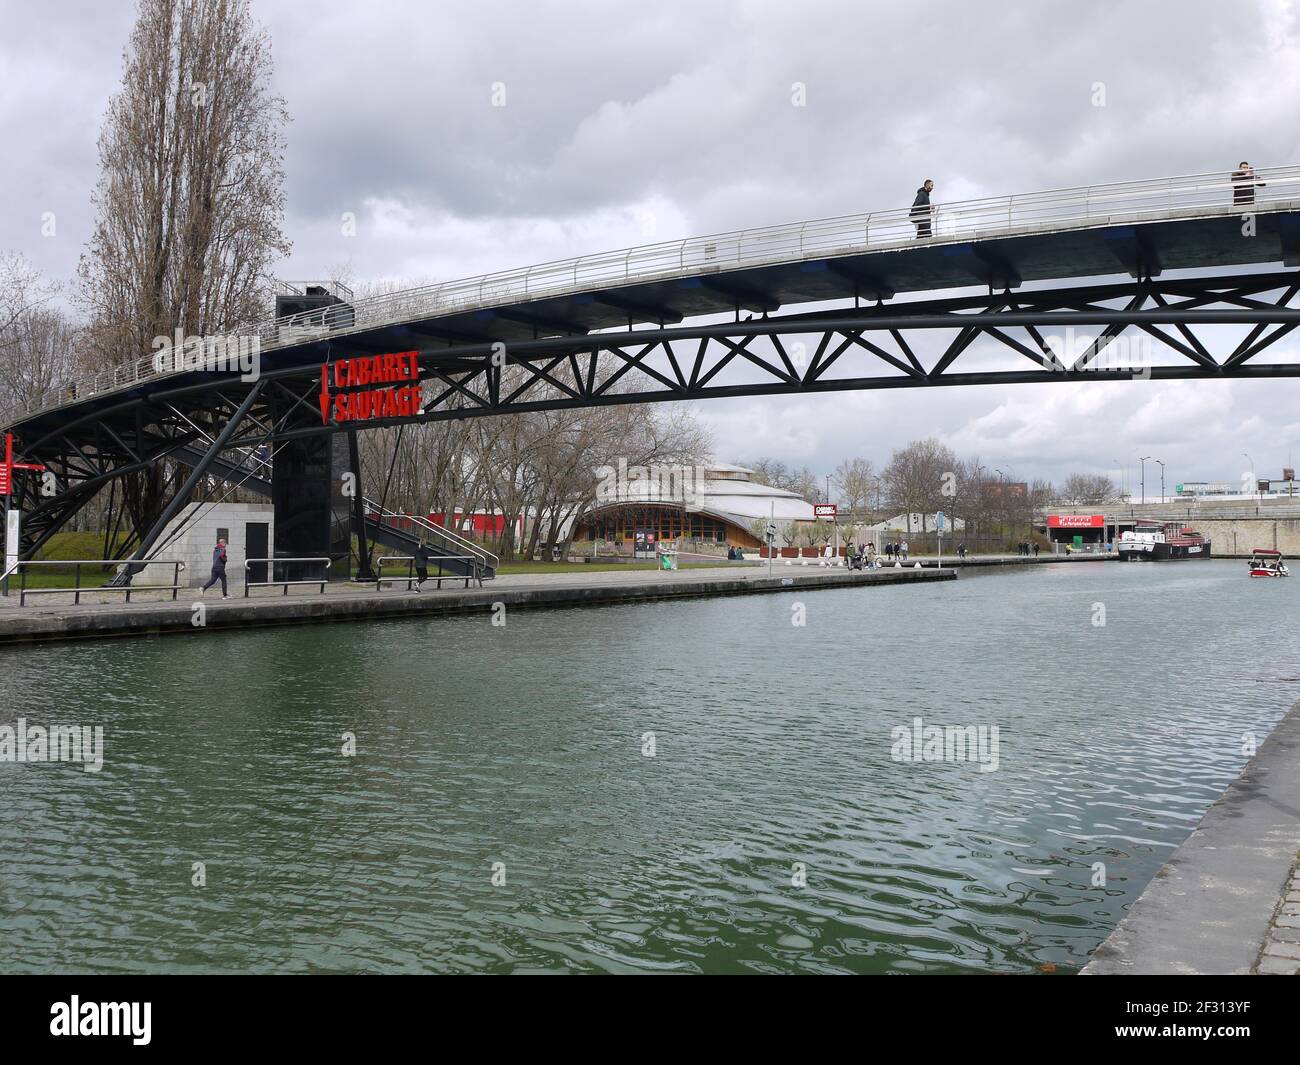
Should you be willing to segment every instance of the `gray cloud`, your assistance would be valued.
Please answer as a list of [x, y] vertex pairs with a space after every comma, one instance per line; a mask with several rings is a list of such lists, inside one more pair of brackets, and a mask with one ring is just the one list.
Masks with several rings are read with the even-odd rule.
[[[1186, 0], [1176, 5], [1050, 0], [1012, 5], [944, 0], [927, 4], [606, 2], [433, 4], [423, 0], [395, 0], [367, 5], [262, 0], [254, 6], [274, 37], [277, 85], [295, 118], [288, 131], [288, 229], [296, 247], [283, 275], [310, 278], [347, 264], [356, 280], [448, 278], [691, 234], [897, 206], [924, 176], [936, 178], [940, 200], [1229, 167], [1244, 155], [1261, 166], [1296, 161], [1300, 44], [1296, 9], [1284, 0]], [[1103, 470], [1114, 458], [1162, 447], [1197, 476], [1233, 476], [1242, 449], [1272, 469], [1300, 437], [1287, 387], [1144, 383], [1131, 386], [1053, 386], [768, 399], [702, 405], [725, 458], [748, 455], [755, 439], [786, 458], [826, 468], [851, 451], [883, 459], [890, 447], [929, 432], [1013, 464], [1024, 475], [1059, 476], [1078, 465]], [[64, 2], [8, 7], [0, 47], [0, 133], [9, 149], [1, 177], [0, 248], [21, 250], [50, 275], [70, 279], [90, 228], [97, 126], [118, 79], [133, 12], [128, 3]], [[356, 237], [342, 236], [338, 217], [348, 210], [360, 219]], [[44, 211], [57, 212], [58, 236], [39, 236]], [[493, 83], [505, 87], [506, 107], [492, 107]], [[806, 107], [791, 105], [796, 82], [806, 91]], [[1096, 84], [1104, 85], [1105, 107], [1093, 106]]]

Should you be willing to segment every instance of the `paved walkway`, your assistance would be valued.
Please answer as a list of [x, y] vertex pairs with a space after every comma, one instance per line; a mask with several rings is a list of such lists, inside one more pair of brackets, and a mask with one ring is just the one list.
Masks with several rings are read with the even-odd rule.
[[1300, 966], [1300, 879], [1296, 870], [1300, 845], [1300, 701], [1277, 725], [1239, 776], [1215, 802], [1189, 838], [1172, 855], [1082, 971], [1094, 975], [1135, 974], [1203, 974], [1296, 973]]
[[[533, 590], [603, 586], [630, 586], [677, 582], [725, 580], [756, 580], [768, 577], [769, 564], [764, 562], [724, 563], [717, 566], [692, 566], [676, 571], [625, 568], [520, 573], [499, 576], [485, 585], [486, 589]], [[973, 556], [963, 560], [945, 554], [942, 559], [943, 569], [957, 569], [1105, 560], [1103, 556], [1076, 555], [1069, 557], [1044, 555], [1037, 559], [1014, 555]], [[136, 583], [128, 606], [121, 592], [102, 592], [93, 587], [81, 592], [79, 607], [102, 605], [123, 610], [171, 602], [171, 593], [148, 589], [146, 584]], [[11, 579], [10, 596], [0, 598], [0, 619], [10, 610], [33, 611], [61, 611], [73, 607], [73, 591], [31, 595], [22, 609], [17, 606], [17, 582]], [[845, 575], [849, 572], [842, 566], [823, 566], [820, 559], [774, 559], [769, 571], [774, 577], [838, 574]], [[326, 596], [364, 596], [408, 594], [404, 582], [376, 591], [374, 583], [362, 584], [339, 580], [325, 585]], [[320, 598], [318, 587], [310, 585], [290, 588], [287, 597], [280, 587], [250, 589], [249, 600]], [[221, 603], [218, 587], [202, 597], [197, 586], [180, 590], [177, 602]], [[227, 574], [231, 601], [244, 598], [241, 567], [231, 566]], [[464, 578], [445, 577], [441, 591], [428, 582], [424, 594], [441, 594], [464, 589]], [[907, 563], [882, 565], [882, 570], [914, 568], [919, 561], [924, 567], [936, 567], [936, 556], [912, 556]], [[857, 577], [869, 571], [852, 571]]]
[[770, 576], [766, 566], [735, 564], [675, 571], [623, 570], [503, 576], [480, 588], [465, 588], [463, 579], [416, 593], [402, 585], [377, 592], [373, 584], [328, 583], [322, 595], [318, 585], [292, 588], [287, 596], [276, 589], [256, 589], [245, 599], [241, 586], [229, 601], [212, 591], [202, 598], [197, 589], [183, 589], [174, 602], [170, 592], [144, 591], [128, 605], [121, 594], [92, 591], [74, 606], [71, 592], [41, 597], [28, 606], [0, 605], [0, 643], [254, 627], [265, 625], [483, 611], [503, 602], [509, 608], [586, 605], [697, 596], [715, 596], [885, 584], [955, 580], [955, 570], [907, 568], [855, 571], [825, 567], [775, 567]]
[[1287, 885], [1282, 895], [1265, 939], [1262, 951], [1255, 970], [1258, 974], [1271, 975], [1300, 975], [1300, 859], [1292, 868]]

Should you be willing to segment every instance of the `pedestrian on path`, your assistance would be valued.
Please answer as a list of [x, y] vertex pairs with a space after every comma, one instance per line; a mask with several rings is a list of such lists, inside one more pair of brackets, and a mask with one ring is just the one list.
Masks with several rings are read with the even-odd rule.
[[226, 574], [227, 553], [225, 540], [219, 538], [213, 552], [210, 580], [201, 588], [201, 595], [205, 594], [207, 590], [219, 581], [221, 585], [222, 599], [229, 599]]
[[428, 563], [430, 558], [434, 557], [432, 552], [428, 547], [426, 538], [421, 538], [415, 549], [413, 560], [417, 578], [414, 585], [413, 592], [417, 594], [421, 591], [421, 584], [428, 580]]

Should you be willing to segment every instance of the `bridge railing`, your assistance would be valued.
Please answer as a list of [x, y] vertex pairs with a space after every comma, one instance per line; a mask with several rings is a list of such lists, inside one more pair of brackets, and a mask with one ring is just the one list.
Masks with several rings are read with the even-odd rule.
[[[1245, 204], [1237, 199], [1247, 186], [1234, 181], [1229, 171], [1105, 184], [936, 204], [928, 215], [932, 236], [919, 239], [916, 223], [925, 219], [909, 205], [887, 210], [666, 242], [537, 265], [368, 297], [351, 303], [351, 321], [332, 329], [322, 324], [319, 309], [257, 323], [244, 330], [264, 350], [286, 347], [323, 332], [336, 336], [421, 319], [588, 291], [599, 287], [653, 282], [710, 273], [909, 246], [921, 239], [942, 244], [1029, 232], [1142, 222], [1172, 218], [1300, 208], [1300, 166], [1257, 169], [1249, 186], [1253, 201]], [[149, 355], [60, 386], [0, 415], [0, 425], [22, 416], [181, 371], [154, 365], [154, 357]]]

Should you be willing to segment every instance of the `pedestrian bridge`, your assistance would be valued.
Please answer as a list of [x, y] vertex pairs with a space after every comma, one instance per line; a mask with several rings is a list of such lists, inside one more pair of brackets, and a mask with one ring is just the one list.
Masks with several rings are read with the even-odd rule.
[[[1255, 170], [1257, 185], [1234, 182], [1228, 171], [935, 204], [930, 238], [918, 238], [910, 206], [664, 242], [373, 296], [257, 323], [248, 329], [274, 367], [320, 363], [334, 353], [417, 349], [435, 363], [438, 348], [596, 334], [746, 312], [766, 317], [784, 308], [845, 300], [887, 302], [899, 295], [983, 286], [995, 291], [1017, 290], [1026, 283], [1120, 274], [1153, 279], [1170, 270], [1211, 270], [1267, 264], [1300, 265], [1300, 166]], [[46, 411], [101, 403], [105, 397], [178, 384], [186, 371], [156, 369], [152, 352], [66, 383], [0, 416], [0, 425], [14, 425]]]
[[[1259, 169], [1248, 184], [1227, 171], [935, 204], [929, 236], [919, 236], [910, 204], [874, 212], [666, 242], [358, 299], [322, 291], [308, 309], [250, 325], [261, 356], [257, 377], [161, 363], [150, 353], [64, 383], [0, 415], [0, 427], [15, 431], [19, 458], [48, 467], [58, 491], [37, 491], [34, 477], [19, 474], [17, 503], [26, 513], [25, 556], [114, 480], [168, 462], [194, 473], [153, 520], [132, 496], [140, 559], [203, 474], [269, 488], [277, 510], [277, 555], [311, 557], [327, 552], [320, 529], [349, 504], [330, 499], [331, 472], [350, 467], [359, 478], [355, 430], [388, 425], [598, 405], [871, 389], [1155, 378], [1291, 378], [1300, 376], [1300, 360], [1290, 351], [1270, 363], [1258, 357], [1300, 326], [1300, 166]], [[368, 419], [341, 423], [334, 397], [357, 389], [327, 372], [339, 359], [416, 352], [392, 363], [417, 370], [413, 404], [356, 404]], [[1155, 347], [1160, 357], [1140, 366], [1106, 364], [1126, 331]], [[1080, 352], [1049, 342], [1067, 328], [1096, 330]], [[358, 486], [353, 500], [355, 537], [376, 522]], [[1238, 337], [1210, 341], [1202, 326], [1236, 326]], [[266, 468], [255, 473], [245, 458], [268, 452]], [[282, 529], [306, 529], [291, 542], [280, 543]]]

